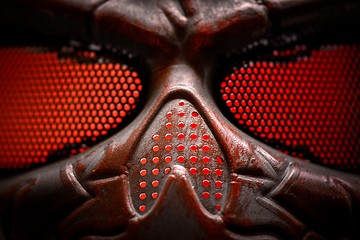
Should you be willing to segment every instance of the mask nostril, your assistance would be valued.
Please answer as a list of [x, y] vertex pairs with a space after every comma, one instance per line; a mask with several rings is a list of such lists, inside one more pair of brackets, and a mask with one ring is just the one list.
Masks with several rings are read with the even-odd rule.
[[169, 175], [176, 165], [184, 167], [188, 172], [188, 177], [199, 200], [208, 211], [214, 214], [221, 210], [223, 204], [224, 196], [227, 191], [227, 185], [223, 183], [228, 179], [228, 170], [221, 150], [216, 140], [205, 121], [190, 103], [184, 100], [173, 100], [164, 106], [144, 134], [133, 156], [133, 165], [130, 172], [130, 180], [132, 201], [136, 209], [141, 213], [149, 211], [161, 194]]

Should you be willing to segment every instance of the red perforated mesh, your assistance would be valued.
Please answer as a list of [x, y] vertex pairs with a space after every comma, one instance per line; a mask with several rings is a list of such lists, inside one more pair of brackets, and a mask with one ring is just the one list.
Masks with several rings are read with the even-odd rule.
[[97, 52], [87, 51], [76, 51], [70, 48], [57, 51], [39, 48], [27, 47], [17, 48], [0, 48], [0, 134], [0, 168], [22, 168], [33, 164], [46, 162], [50, 158], [64, 157], [84, 151], [87, 147], [95, 143], [112, 129], [116, 128], [135, 109], [142, 90], [142, 84], [137, 72], [123, 64], [114, 62], [109, 59], [97, 56]]
[[[360, 88], [359, 84], [360, 70], [360, 45], [328, 45], [312, 51], [305, 57], [303, 53], [310, 51], [306, 46], [297, 46], [292, 49], [281, 51], [275, 51], [265, 60], [252, 61], [244, 62], [240, 68], [236, 69], [222, 81], [220, 91], [223, 100], [240, 127], [258, 138], [287, 153], [298, 157], [307, 158], [320, 163], [338, 168], [352, 170], [360, 169], [360, 128], [359, 124], [360, 110]], [[285, 58], [293, 59], [286, 61], [280, 61]]]

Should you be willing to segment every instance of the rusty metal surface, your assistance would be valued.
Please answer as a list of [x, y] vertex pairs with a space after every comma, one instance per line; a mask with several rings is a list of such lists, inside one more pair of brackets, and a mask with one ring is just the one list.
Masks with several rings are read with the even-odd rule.
[[92, 0], [88, 1], [82, 0], [64, 0], [42, 0], [28, 1], [16, 0], [14, 1], [0, 1], [0, 24], [5, 25], [25, 26], [35, 31], [43, 33], [49, 33], [58, 37], [64, 36], [87, 41], [91, 41], [92, 37], [90, 23], [92, 20], [92, 15], [94, 10], [106, 0]]
[[[288, 20], [297, 23], [296, 18], [285, 17], [281, 12], [312, 8], [310, 1], [256, 1], [247, 0], [241, 1], [127, 1], [111, 0], [106, 2], [98, 1], [87, 2], [77, 1], [37, 1], [29, 11], [32, 21], [28, 17], [20, 18], [44, 32], [53, 33], [54, 28], [59, 27], [58, 34], [68, 36], [78, 40], [85, 39], [104, 45], [133, 48], [140, 52], [147, 50], [153, 53], [147, 58], [150, 68], [148, 99], [142, 111], [130, 124], [113, 136], [83, 154], [15, 176], [0, 180], [0, 239], [241, 239], [360, 239], [360, 177], [324, 168], [283, 155], [251, 138], [232, 125], [222, 114], [215, 103], [209, 87], [209, 73], [212, 67], [211, 52], [204, 54], [205, 49], [216, 49], [218, 45], [234, 41], [245, 42], [264, 36], [271, 29], [273, 16], [278, 16], [276, 24], [289, 26]], [[164, 162], [170, 151], [173, 159], [178, 155], [176, 147], [180, 142], [172, 141], [172, 149], [161, 148], [152, 155], [152, 138], [155, 133], [165, 137], [161, 124], [166, 120], [165, 111], [179, 114], [180, 108], [173, 103], [184, 102], [188, 105], [187, 113], [197, 112], [203, 121], [198, 136], [207, 132], [212, 139], [209, 157], [213, 160], [220, 156], [224, 159], [222, 203], [219, 211], [214, 211], [215, 197], [209, 204], [202, 197], [202, 187], [192, 175], [189, 166], [175, 162], [171, 163], [171, 171], [161, 176], [161, 188], [156, 199], [145, 212], [140, 212], [137, 196], [142, 192], [136, 185], [142, 181], [137, 174], [141, 171], [141, 156], [151, 159], [157, 156]], [[22, 0], [10, 4], [0, 3], [8, 9], [20, 9], [29, 4]], [[46, 28], [37, 25], [38, 21], [53, 19]], [[42, 9], [52, 9], [53, 13], [48, 15], [36, 15]], [[1, 14], [2, 23], [13, 20], [9, 14]], [[68, 18], [63, 15], [70, 8], [77, 12]], [[324, 1], [315, 1], [314, 6], [329, 5]], [[91, 12], [90, 18], [78, 13], [79, 9], [86, 15]], [[207, 168], [213, 171], [216, 167], [215, 163]], [[176, 130], [169, 132], [174, 136], [180, 132]], [[191, 150], [186, 156], [190, 162]], [[195, 165], [203, 170], [205, 165]], [[177, 117], [172, 124], [178, 124]], [[189, 119], [184, 124], [192, 124]], [[299, 17], [307, 15], [305, 11]], [[234, 38], [228, 42], [229, 36]], [[204, 156], [196, 155], [198, 159]]]
[[268, 9], [269, 15], [271, 16], [273, 27], [282, 29], [297, 26], [311, 22], [315, 24], [321, 22], [327, 22], [343, 16], [354, 15], [359, 11], [359, 5], [358, 1], [351, 0], [347, 1], [339, 1], [333, 0], [329, 1], [317, 0], [304, 0], [300, 1], [284, 0], [263, 0], [264, 4]]

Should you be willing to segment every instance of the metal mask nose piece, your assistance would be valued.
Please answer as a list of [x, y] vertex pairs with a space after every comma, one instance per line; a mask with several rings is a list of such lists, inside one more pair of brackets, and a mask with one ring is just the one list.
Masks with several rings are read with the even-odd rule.
[[188, 172], [187, 176], [189, 176], [192, 187], [201, 203], [210, 213], [215, 214], [221, 210], [228, 187], [225, 183], [229, 177], [228, 168], [225, 160], [218, 143], [203, 118], [189, 102], [184, 100], [172, 100], [164, 106], [147, 129], [137, 147], [132, 159], [130, 171], [130, 188], [133, 205], [141, 214], [148, 212], [159, 197], [166, 197], [161, 194], [168, 177], [175, 165], [179, 165], [185, 168]]

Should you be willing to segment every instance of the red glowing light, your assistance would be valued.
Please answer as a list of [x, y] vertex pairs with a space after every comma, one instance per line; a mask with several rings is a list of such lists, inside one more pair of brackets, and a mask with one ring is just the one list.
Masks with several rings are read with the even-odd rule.
[[211, 148], [207, 145], [204, 145], [202, 148], [203, 151], [209, 151], [210, 149]]
[[185, 160], [186, 159], [182, 156], [178, 156], [177, 159], [178, 162], [184, 162]]
[[203, 168], [202, 170], [202, 174], [205, 175], [211, 174], [210, 173], [210, 169], [208, 168]]
[[146, 211], [146, 206], [145, 205], [141, 205], [139, 208], [140, 211], [142, 212]]
[[196, 157], [198, 156], [190, 156], [189, 160], [191, 161], [189, 162], [196, 163], [198, 158]]
[[191, 139], [194, 140], [197, 138], [197, 134], [193, 133], [191, 133], [190, 136]]
[[222, 164], [223, 163], [223, 159], [221, 157], [217, 157], [216, 160], [218, 164]]
[[193, 175], [197, 173], [197, 169], [195, 168], [191, 168], [190, 167], [189, 172]]
[[223, 170], [221, 169], [215, 169], [215, 173], [217, 176], [221, 176], [223, 172]]
[[203, 191], [202, 196], [204, 199], [209, 199], [210, 197], [210, 193], [208, 192], [204, 192]]
[[172, 134], [169, 134], [169, 133], [165, 135], [165, 137], [167, 140], [171, 140], [172, 138]]
[[171, 151], [172, 150], [172, 146], [170, 145], [166, 145], [165, 148], [166, 151]]
[[190, 150], [194, 151], [197, 150], [197, 146], [195, 145], [191, 145], [190, 148]]
[[215, 193], [215, 198], [218, 199], [222, 199], [223, 196], [222, 193]]
[[159, 181], [155, 180], [152, 182], [152, 186], [155, 187], [157, 187], [159, 185]]
[[323, 47], [317, 50], [313, 50], [309, 56], [303, 57], [295, 53], [293, 61], [280, 61], [279, 57], [288, 55], [287, 51], [279, 51], [268, 60], [261, 60], [248, 63], [241, 68], [234, 70], [220, 85], [220, 93], [225, 104], [241, 128], [249, 132], [253, 135], [288, 154], [302, 158], [319, 161], [323, 164], [340, 168], [346, 170], [355, 170], [360, 168], [360, 146], [359, 142], [360, 130], [359, 118], [360, 114], [360, 89], [359, 85], [360, 73], [359, 69], [360, 57], [360, 45], [332, 45]]
[[165, 158], [165, 162], [169, 163], [170, 162], [172, 161], [172, 157], [170, 156], [166, 156]]
[[158, 193], [157, 192], [153, 192], [155, 193], [152, 193], [152, 198], [155, 199], [158, 197]]
[[216, 188], [221, 188], [223, 184], [222, 181], [216, 181], [215, 184]]
[[143, 165], [147, 163], [147, 159], [146, 158], [142, 158], [140, 161], [141, 164]]
[[215, 207], [216, 210], [219, 211], [221, 210], [221, 205], [219, 204], [218, 203]]
[[210, 185], [210, 181], [208, 180], [203, 180], [202, 182], [202, 186], [205, 187], [209, 187]]
[[147, 173], [148, 172], [144, 169], [140, 171], [140, 175], [143, 176], [145, 176]]
[[203, 137], [204, 140], [209, 140], [210, 136], [208, 134], [204, 134]]
[[198, 117], [200, 115], [196, 112], [192, 112], [192, 116], [194, 117]]
[[179, 144], [177, 147], [177, 148], [179, 151], [183, 151], [185, 148], [186, 147], [182, 144]]
[[206, 163], [210, 161], [210, 158], [206, 156], [205, 156], [202, 158], [202, 162]]
[[158, 152], [160, 148], [158, 147], [160, 146], [157, 145], [153, 146], [153, 150], [154, 152]]
[[[16, 48], [0, 48], [0, 78], [1, 86], [7, 89], [0, 92], [0, 131], [2, 135], [0, 139], [0, 168], [23, 168], [34, 164], [47, 162], [50, 158], [58, 159], [82, 152], [102, 138], [108, 135], [109, 131], [119, 126], [128, 115], [136, 108], [142, 89], [142, 84], [136, 72], [121, 63], [115, 63], [108, 60], [100, 66], [96, 61], [97, 57], [95, 52], [81, 51], [74, 51], [65, 55], [68, 57], [60, 57], [57, 51], [28, 47], [20, 47]], [[79, 58], [92, 61], [79, 62]]]
[[178, 125], [178, 127], [183, 128], [185, 126], [184, 122], [179, 122]]
[[159, 161], [159, 157], [153, 157], [152, 161], [153, 161], [154, 164], [157, 164]]
[[185, 134], [181, 133], [179, 133], [178, 136], [179, 139], [183, 139], [185, 136]]
[[159, 174], [159, 169], [156, 168], [152, 170], [152, 174], [156, 176], [157, 175]]
[[143, 182], [139, 182], [141, 183], [139, 184], [141, 188], [145, 188], [147, 184], [145, 181], [141, 181]]
[[146, 194], [145, 193], [141, 193], [139, 196], [140, 199], [142, 200], [146, 199]]

